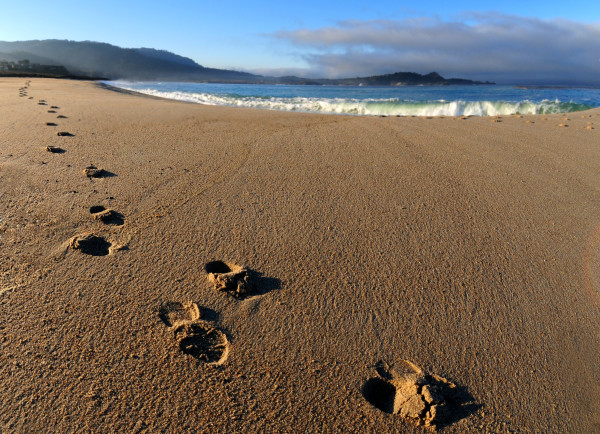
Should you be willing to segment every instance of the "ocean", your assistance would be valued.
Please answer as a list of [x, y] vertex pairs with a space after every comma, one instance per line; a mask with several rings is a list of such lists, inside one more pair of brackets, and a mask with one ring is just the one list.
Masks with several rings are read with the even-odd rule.
[[140, 82], [108, 81], [107, 85], [165, 98], [210, 105], [248, 107], [275, 110], [346, 115], [397, 116], [460, 116], [464, 115], [487, 116], [518, 114], [541, 114], [564, 113], [600, 107], [600, 88], [532, 87], [524, 87], [499, 85], [445, 86], [412, 86], [390, 87], [348, 86], [274, 85], [195, 83], [173, 82]]

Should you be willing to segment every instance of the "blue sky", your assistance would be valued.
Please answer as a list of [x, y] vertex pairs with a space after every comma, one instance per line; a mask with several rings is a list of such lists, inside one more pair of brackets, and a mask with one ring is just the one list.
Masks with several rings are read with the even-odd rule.
[[3, 0], [0, 6], [0, 40], [60, 39], [101, 41], [124, 47], [148, 47], [168, 50], [191, 58], [204, 66], [281, 74], [293, 73], [309, 76], [351, 76], [407, 70], [425, 73], [435, 69], [443, 75], [482, 79], [506, 78], [513, 74], [549, 73], [569, 75], [571, 70], [590, 77], [596, 72], [600, 75], [600, 11], [600, 2], [575, 0], [561, 2], [510, 0], [494, 2], [492, 8], [479, 1], [447, 1], [409, 2], [375, 0], [369, 1], [325, 1], [305, 0], [301, 2], [269, 1], [256, 2], [232, 0], [225, 2], [180, 0], [135, 2], [107, 0], [100, 2], [87, 2], [68, 0], [21, 1]]

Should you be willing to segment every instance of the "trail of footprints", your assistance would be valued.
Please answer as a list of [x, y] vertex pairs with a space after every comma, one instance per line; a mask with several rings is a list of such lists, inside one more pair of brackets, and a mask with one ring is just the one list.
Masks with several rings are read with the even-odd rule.
[[[160, 307], [159, 316], [166, 326], [172, 330], [175, 342], [179, 351], [209, 365], [216, 366], [224, 364], [228, 357], [230, 349], [230, 345], [226, 335], [216, 326], [211, 322], [201, 318], [200, 309], [196, 303], [169, 302]], [[242, 298], [253, 291], [253, 271], [246, 268], [220, 261], [208, 262], [205, 268], [209, 281], [213, 283], [216, 290], [227, 292], [238, 298]], [[68, 247], [90, 256], [105, 256], [111, 253], [113, 245], [103, 237], [93, 234], [83, 234], [75, 236], [69, 240]], [[89, 208], [90, 216], [106, 225], [120, 226], [124, 224], [124, 217], [121, 213], [101, 205], [94, 205]], [[102, 168], [91, 164], [81, 171], [88, 179], [101, 178], [114, 175]], [[67, 152], [63, 147], [48, 145], [45, 151], [55, 154], [61, 154]], [[57, 137], [75, 137], [69, 131], [57, 131]], [[30, 81], [25, 86], [19, 90], [22, 97], [26, 97]], [[60, 107], [52, 105], [47, 112], [51, 114], [56, 114]], [[38, 105], [47, 106], [49, 102], [40, 98]], [[46, 126], [53, 127], [59, 126], [56, 122], [46, 122]], [[56, 119], [67, 119], [65, 115], [58, 115]]]
[[[433, 427], [458, 420], [453, 412], [460, 403], [456, 396], [456, 384], [434, 374], [426, 373], [409, 361], [402, 361], [403, 370], [399, 372], [380, 362], [377, 366], [378, 376], [371, 378], [364, 383], [361, 392], [365, 400], [378, 409], [386, 413], [397, 414], [404, 418], [417, 424]], [[178, 351], [210, 366], [221, 366], [227, 361], [231, 348], [227, 335], [211, 321], [202, 318], [201, 310], [196, 303], [167, 302], [158, 309], [158, 317], [173, 334], [174, 343]], [[238, 299], [251, 295], [255, 292], [260, 273], [244, 267], [222, 261], [210, 261], [205, 266], [206, 277], [216, 290], [224, 292]], [[92, 234], [84, 234], [73, 237], [69, 242], [69, 248], [91, 256], [104, 256], [111, 253], [112, 244], [103, 237]], [[89, 207], [90, 216], [106, 225], [120, 226], [124, 224], [124, 215], [100, 204]], [[83, 169], [83, 174], [90, 179], [111, 176], [105, 169], [91, 165]], [[48, 145], [45, 151], [55, 154], [61, 154], [67, 151], [61, 147]], [[19, 89], [19, 96], [34, 99], [28, 96], [29, 80], [24, 87]], [[75, 137], [70, 132], [57, 131], [57, 137]], [[47, 113], [56, 114], [59, 107], [52, 105]], [[47, 100], [40, 99], [37, 105], [48, 106]], [[47, 122], [46, 126], [57, 127], [56, 122]], [[67, 119], [65, 115], [58, 115], [56, 119]]]
[[[104, 256], [109, 254], [113, 251], [122, 249], [122, 247], [115, 247], [108, 241], [104, 237], [93, 234], [84, 234], [73, 237], [68, 243], [69, 248], [79, 251], [84, 254], [94, 256]], [[112, 209], [108, 209], [101, 205], [97, 205], [90, 208], [90, 215], [96, 220], [106, 225], [117, 226], [123, 226], [125, 218], [122, 214]], [[89, 165], [81, 171], [88, 179], [115, 176], [112, 173], [93, 165]], [[65, 154], [67, 151], [64, 147], [52, 145], [47, 145], [44, 150], [52, 154]], [[32, 81], [28, 80], [23, 87], [19, 88], [19, 97], [27, 97], [32, 100], [34, 98], [27, 94]], [[57, 131], [56, 135], [60, 137], [75, 137], [75, 135], [67, 131]], [[50, 114], [56, 114], [60, 107], [52, 104], [46, 112]], [[44, 99], [39, 99], [37, 104], [41, 106], [48, 106], [48, 102]], [[58, 127], [58, 123], [49, 121], [44, 124], [50, 127]], [[55, 119], [67, 119], [67, 116], [60, 114]]]

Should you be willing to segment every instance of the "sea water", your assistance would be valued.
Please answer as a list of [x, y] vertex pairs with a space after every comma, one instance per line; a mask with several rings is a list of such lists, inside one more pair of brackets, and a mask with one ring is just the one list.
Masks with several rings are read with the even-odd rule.
[[391, 87], [359, 86], [277, 85], [164, 82], [139, 82], [109, 81], [108, 85], [156, 96], [201, 104], [258, 108], [274, 110], [352, 115], [425, 116], [460, 116], [464, 115], [487, 116], [518, 114], [541, 114], [564, 113], [600, 107], [600, 88], [525, 87], [498, 85], [443, 86], [395, 86]]

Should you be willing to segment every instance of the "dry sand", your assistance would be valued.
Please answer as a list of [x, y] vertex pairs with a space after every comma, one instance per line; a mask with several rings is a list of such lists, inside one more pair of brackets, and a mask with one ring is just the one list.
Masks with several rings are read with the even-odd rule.
[[[3, 78], [0, 87], [0, 432], [326, 432], [418, 432], [425, 429], [394, 413], [399, 366], [406, 360], [456, 386], [451, 415], [440, 427], [445, 431], [600, 432], [600, 110], [560, 115], [489, 118], [396, 118], [312, 115], [195, 105], [107, 90], [94, 83], [39, 79]], [[235, 274], [217, 290], [207, 273], [229, 271]], [[251, 270], [252, 285], [243, 283], [245, 270]]]

